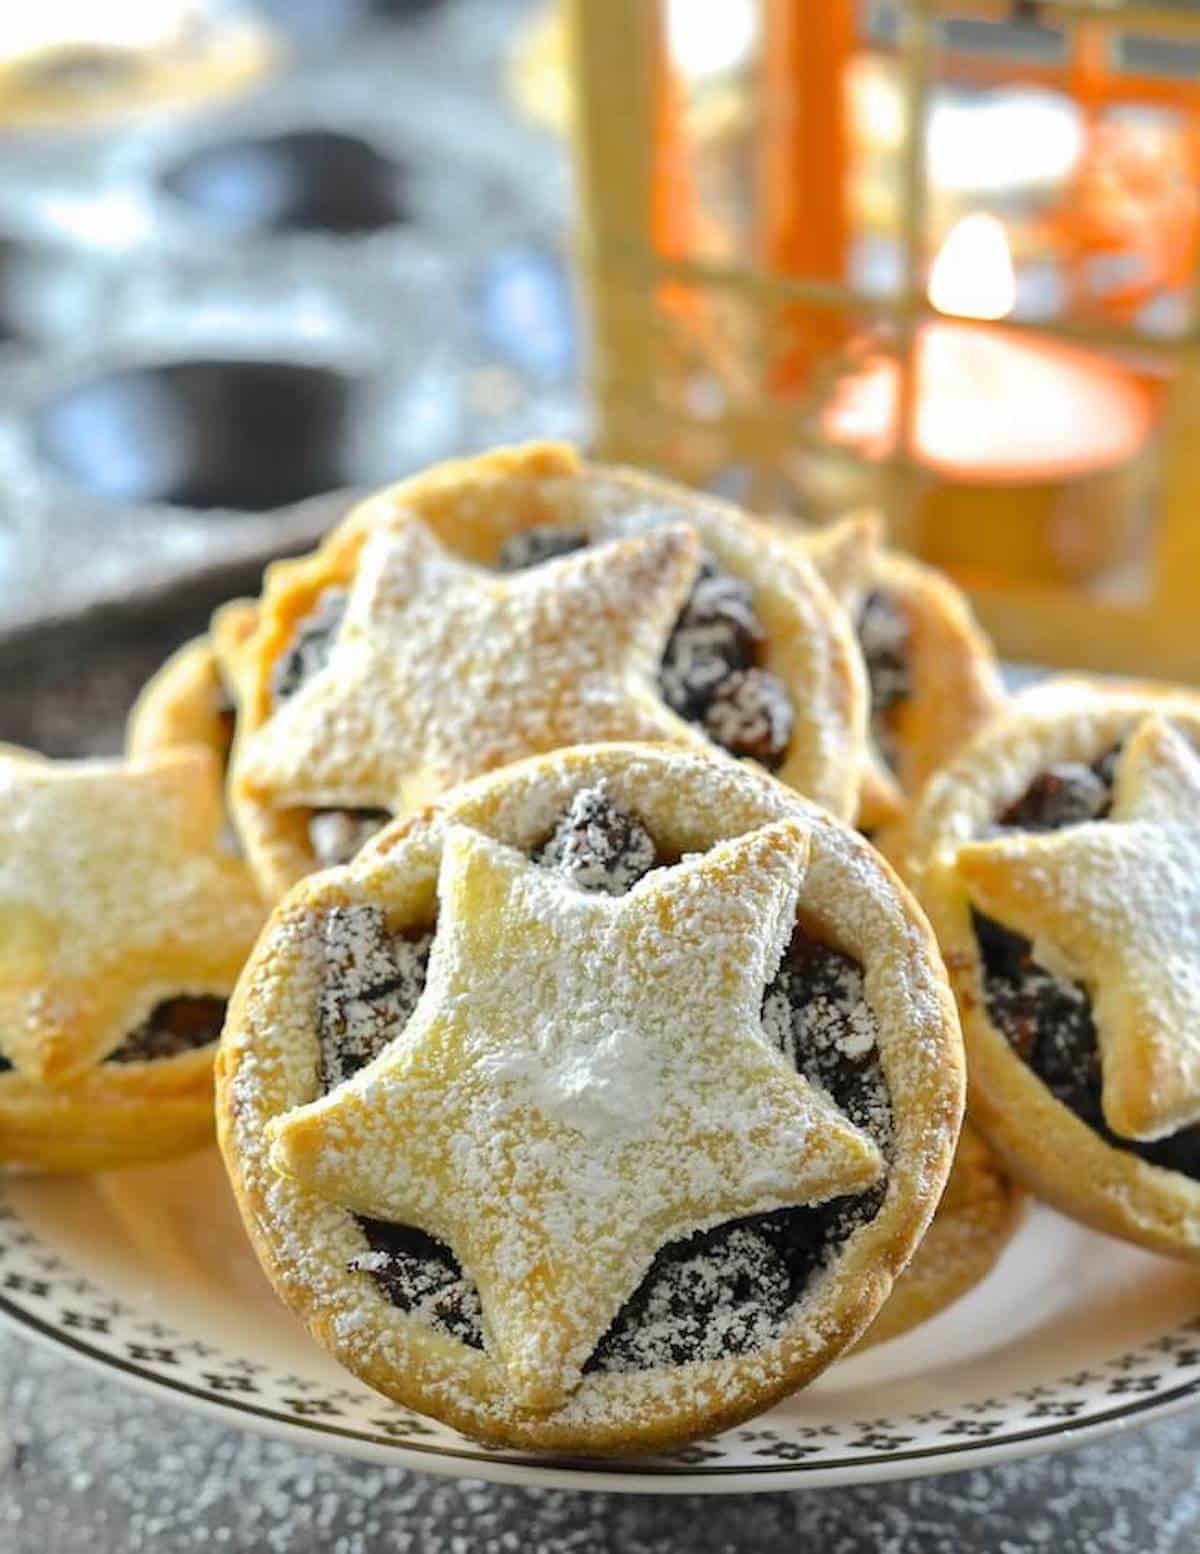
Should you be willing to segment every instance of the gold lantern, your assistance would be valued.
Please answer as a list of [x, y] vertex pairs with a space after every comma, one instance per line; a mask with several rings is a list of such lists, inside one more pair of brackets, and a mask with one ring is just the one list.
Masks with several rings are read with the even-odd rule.
[[569, 0], [570, 69], [583, 198], [582, 257], [589, 299], [600, 452], [733, 494], [763, 511], [821, 519], [867, 503], [887, 510], [893, 542], [945, 567], [966, 588], [1006, 654], [1044, 662], [1200, 679], [1200, 630], [1192, 627], [1200, 558], [1200, 8], [1181, 0], [1026, 0], [604, 0]]

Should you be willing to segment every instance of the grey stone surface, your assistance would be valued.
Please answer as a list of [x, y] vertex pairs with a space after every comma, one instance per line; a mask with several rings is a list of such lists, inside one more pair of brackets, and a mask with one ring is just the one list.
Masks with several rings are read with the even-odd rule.
[[196, 1550], [251, 1554], [627, 1554], [747, 1554], [810, 1549], [816, 1554], [1194, 1554], [1200, 1539], [1200, 1423], [1193, 1418], [1167, 1422], [1074, 1452], [937, 1478], [845, 1490], [737, 1496], [646, 1497], [513, 1488], [376, 1467], [250, 1435], [127, 1392], [108, 1379], [0, 1334], [0, 1548], [7, 1554], [193, 1554]]

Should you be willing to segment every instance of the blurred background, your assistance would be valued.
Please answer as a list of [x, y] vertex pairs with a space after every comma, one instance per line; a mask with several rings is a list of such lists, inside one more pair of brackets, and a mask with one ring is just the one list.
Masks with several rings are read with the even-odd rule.
[[241, 584], [267, 554], [307, 546], [345, 503], [329, 493], [378, 485], [439, 458], [508, 438], [581, 434], [576, 327], [565, 259], [570, 202], [566, 147], [514, 101], [510, 63], [534, 9], [489, 0], [280, 0], [236, 7], [193, 0], [41, 0], [0, 17], [0, 633], [155, 597], [166, 587], [220, 573]]
[[307, 547], [359, 490], [447, 456], [518, 438], [567, 435], [606, 456], [669, 472], [787, 521], [820, 522], [865, 505], [885, 509], [894, 542], [951, 570], [1011, 658], [1198, 678], [1193, 596], [1200, 581], [1200, 12], [1186, 0], [719, 0], [108, 0], [39, 0], [0, 16], [0, 665], [3, 735], [56, 751], [89, 748], [143, 666], [129, 646], [152, 619], [158, 656], [277, 553]]

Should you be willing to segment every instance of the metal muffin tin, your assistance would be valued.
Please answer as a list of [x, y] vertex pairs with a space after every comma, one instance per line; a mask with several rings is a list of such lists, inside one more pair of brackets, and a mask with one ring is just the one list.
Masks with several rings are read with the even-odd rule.
[[59, 757], [116, 754], [122, 747], [125, 719], [140, 688], [174, 648], [205, 630], [212, 611], [225, 599], [256, 590], [259, 567], [231, 561], [176, 582], [144, 588], [135, 599], [97, 608], [86, 614], [43, 623], [0, 638], [0, 739]]
[[30, 355], [7, 364], [0, 410], [0, 487], [5, 505], [0, 527], [0, 631], [79, 612], [228, 560], [258, 558], [317, 537], [344, 488], [377, 486], [450, 451], [458, 442], [460, 389], [453, 361], [419, 326], [420, 296], [408, 299], [409, 318], [393, 316], [401, 301], [391, 296], [387, 307], [258, 283], [253, 287], [190, 288], [188, 302], [169, 291], [119, 315], [96, 345]]
[[551, 326], [562, 328], [561, 259], [568, 190], [562, 148], [520, 121], [501, 93], [501, 56], [521, 9], [484, 0], [456, 0], [409, 23], [367, 26], [323, 52], [313, 49], [244, 99], [174, 120], [81, 139], [10, 138], [0, 195], [0, 640], [23, 641], [40, 622], [65, 622], [236, 568], [253, 569], [275, 552], [307, 546], [346, 505], [345, 489], [376, 486], [449, 454], [507, 438], [579, 430], [573, 363], [560, 347], [528, 350], [528, 280], [549, 300]]

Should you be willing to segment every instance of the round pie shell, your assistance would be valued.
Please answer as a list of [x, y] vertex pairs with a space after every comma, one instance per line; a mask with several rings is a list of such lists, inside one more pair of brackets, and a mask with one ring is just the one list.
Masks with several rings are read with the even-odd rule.
[[1163, 714], [1200, 745], [1200, 698], [1186, 692], [1112, 690], [1074, 679], [1038, 688], [1012, 700], [1005, 715], [976, 738], [945, 771], [932, 780], [908, 827], [903, 868], [935, 927], [959, 1007], [968, 1058], [970, 1115], [1013, 1176], [1038, 1196], [1086, 1225], [1159, 1252], [1200, 1260], [1200, 1184], [1109, 1144], [1057, 1099], [990, 1020], [984, 996], [981, 956], [971, 922], [969, 896], [955, 869], [956, 850], [1023, 794], [1035, 777], [1057, 762], [1092, 762], [1129, 736], [1146, 715]]
[[[0, 1166], [55, 1174], [91, 1172], [169, 1159], [206, 1147], [213, 1139], [213, 1066], [217, 1041], [170, 1058], [116, 1064], [103, 1062], [67, 1084], [50, 1086], [12, 1069], [0, 1073]], [[213, 656], [204, 638], [180, 648], [144, 688], [132, 712], [127, 730], [129, 755], [139, 756], [191, 744], [219, 748], [206, 734], [217, 683]]]
[[[760, 771], [666, 746], [613, 744], [576, 748], [532, 759], [457, 789], [439, 803], [389, 827], [350, 865], [301, 882], [277, 908], [236, 990], [217, 1066], [218, 1136], [243, 1219], [265, 1270], [283, 1301], [306, 1322], [315, 1339], [369, 1386], [486, 1442], [529, 1448], [606, 1453], [669, 1447], [755, 1415], [815, 1377], [868, 1327], [929, 1224], [951, 1165], [963, 1105], [963, 1056], [953, 1004], [928, 924], [890, 868], [859, 836]], [[637, 1372], [588, 1375], [564, 1409], [541, 1417], [513, 1405], [498, 1362], [393, 1306], [367, 1276], [346, 1266], [367, 1245], [350, 1214], [272, 1171], [263, 1134], [270, 1119], [317, 1094], [317, 1041], [314, 1018], [320, 970], [312, 945], [317, 914], [350, 901], [384, 903], [393, 930], [433, 919], [440, 837], [449, 822], [464, 823], [526, 850], [546, 836], [576, 790], [603, 779], [619, 802], [635, 808], [665, 850], [682, 855], [782, 818], [797, 817], [811, 828], [812, 852], [798, 916], [804, 924], [861, 961], [880, 1032], [880, 1054], [893, 1098], [895, 1146], [885, 1201], [875, 1219], [854, 1233], [775, 1340], [753, 1354]]]
[[892, 855], [896, 827], [929, 777], [942, 766], [1005, 705], [1006, 695], [992, 645], [975, 618], [966, 597], [946, 575], [911, 558], [879, 547], [879, 526], [860, 515], [806, 537], [802, 544], [845, 607], [855, 618], [867, 593], [877, 589], [888, 593], [908, 620], [911, 693], [897, 710], [893, 734], [900, 769], [893, 773], [870, 741], [862, 779], [857, 823]]
[[[355, 508], [312, 555], [268, 568], [257, 632], [229, 652], [229, 675], [239, 696], [239, 737], [247, 737], [270, 716], [272, 669], [325, 588], [351, 582], [363, 544], [374, 530], [420, 519], [450, 551], [477, 564], [494, 565], [506, 540], [520, 532], [550, 524], [596, 526], [627, 513], [657, 508], [691, 525], [724, 567], [752, 585], [768, 641], [764, 666], [778, 674], [791, 693], [796, 723], [779, 779], [845, 818], [852, 814], [857, 798], [854, 776], [866, 747], [867, 691], [860, 657], [847, 619], [813, 566], [777, 534], [727, 503], [633, 471], [586, 464], [566, 445], [543, 443], [505, 449], [441, 465], [379, 493]], [[303, 810], [285, 811], [238, 787], [236, 752], [230, 794], [234, 817], [262, 890], [273, 901], [316, 867]], [[218, 633], [216, 650], [226, 664], [226, 650]]]
[[71, 1084], [52, 1088], [12, 1070], [0, 1074], [0, 1161], [6, 1167], [53, 1173], [91, 1172], [163, 1160], [184, 1155], [211, 1144], [213, 1136], [213, 1065], [217, 1043], [156, 1061], [99, 1065]]

